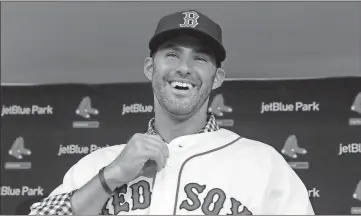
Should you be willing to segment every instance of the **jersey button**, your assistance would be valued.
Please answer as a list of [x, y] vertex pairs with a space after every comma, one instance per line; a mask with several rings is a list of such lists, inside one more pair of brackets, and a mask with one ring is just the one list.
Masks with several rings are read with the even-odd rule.
[[169, 167], [173, 166], [172, 165], [171, 161], [167, 160], [167, 166]]

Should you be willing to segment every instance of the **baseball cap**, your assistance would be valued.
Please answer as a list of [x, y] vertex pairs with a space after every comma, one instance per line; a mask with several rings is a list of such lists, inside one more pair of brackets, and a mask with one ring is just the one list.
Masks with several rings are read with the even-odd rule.
[[222, 43], [222, 31], [221, 27], [207, 16], [195, 10], [189, 10], [187, 11], [182, 11], [170, 14], [163, 17], [159, 20], [157, 27], [154, 34], [149, 43], [149, 48], [152, 53], [156, 51], [159, 46], [168, 40], [177, 36], [181, 34], [185, 34], [193, 36], [199, 39], [209, 45], [214, 52], [216, 56], [217, 61], [221, 62], [225, 60], [226, 54], [225, 48]]

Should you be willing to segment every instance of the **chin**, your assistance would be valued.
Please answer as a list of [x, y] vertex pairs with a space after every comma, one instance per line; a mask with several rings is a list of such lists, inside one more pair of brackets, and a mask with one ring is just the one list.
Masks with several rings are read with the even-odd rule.
[[194, 113], [195, 107], [189, 106], [185, 106], [181, 104], [177, 103], [179, 104], [170, 104], [166, 105], [166, 108], [168, 111], [170, 113], [177, 116], [188, 116]]
[[181, 98], [174, 97], [172, 94], [167, 94], [167, 92], [165, 91], [159, 91], [159, 94], [156, 94], [157, 100], [161, 107], [165, 110], [172, 115], [176, 117], [177, 116], [182, 118], [191, 116], [199, 110], [203, 103], [200, 103], [201, 99], [201, 98], [196, 95], [192, 95], [186, 98], [185, 97]]
[[171, 113], [175, 115], [186, 116], [190, 115], [192, 112], [192, 110], [190, 109], [179, 107], [167, 107], [167, 110]]

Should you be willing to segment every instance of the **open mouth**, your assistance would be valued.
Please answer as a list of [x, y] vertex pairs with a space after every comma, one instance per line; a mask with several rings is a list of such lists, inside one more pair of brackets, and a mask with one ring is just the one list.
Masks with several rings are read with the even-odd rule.
[[176, 81], [172, 81], [168, 83], [174, 88], [178, 90], [189, 90], [194, 88], [195, 86], [195, 85], [185, 82]]

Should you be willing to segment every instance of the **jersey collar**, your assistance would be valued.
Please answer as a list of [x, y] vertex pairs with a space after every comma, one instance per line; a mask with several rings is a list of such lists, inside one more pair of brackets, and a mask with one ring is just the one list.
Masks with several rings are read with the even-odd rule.
[[[213, 113], [208, 113], [207, 116], [207, 120], [208, 118], [206, 125], [200, 129], [199, 133], [211, 132], [218, 131], [220, 128], [217, 122], [216, 121], [215, 117]], [[148, 130], [146, 134], [153, 135], [159, 135], [154, 126], [155, 118], [153, 118], [149, 121], [148, 126]]]

